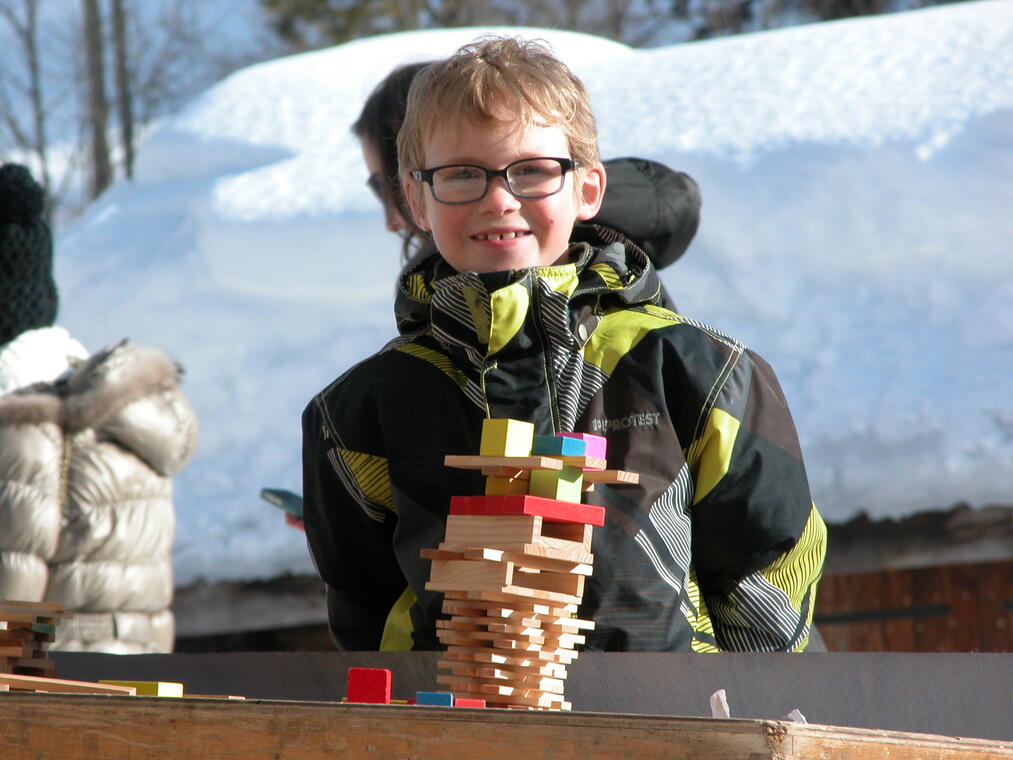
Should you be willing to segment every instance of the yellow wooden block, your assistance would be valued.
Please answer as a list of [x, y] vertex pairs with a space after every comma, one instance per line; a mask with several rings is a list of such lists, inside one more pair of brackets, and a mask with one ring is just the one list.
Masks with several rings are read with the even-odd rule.
[[483, 422], [480, 450], [480, 456], [530, 456], [534, 437], [534, 425], [531, 423], [502, 418], [487, 418]]
[[146, 681], [111, 680], [100, 680], [99, 683], [110, 685], [130, 687], [135, 687], [137, 696], [179, 697], [183, 697], [183, 684], [174, 682]]
[[529, 482], [526, 478], [514, 477], [497, 477], [488, 477], [486, 481], [485, 495], [523, 495], [528, 493]]
[[535, 470], [531, 471], [528, 493], [535, 496], [576, 503], [580, 503], [583, 489], [583, 471], [576, 467], [565, 465], [560, 471], [546, 470]]

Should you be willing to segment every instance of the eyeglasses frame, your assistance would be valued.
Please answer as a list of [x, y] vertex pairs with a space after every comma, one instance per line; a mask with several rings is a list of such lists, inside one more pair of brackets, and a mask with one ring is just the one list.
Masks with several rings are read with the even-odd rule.
[[[435, 201], [444, 205], [464, 205], [477, 202], [483, 199], [488, 192], [491, 181], [496, 177], [502, 177], [506, 188], [510, 194], [516, 198], [529, 200], [545, 198], [560, 193], [565, 183], [565, 175], [581, 166], [580, 162], [571, 158], [537, 156], [518, 160], [510, 163], [502, 169], [494, 170], [476, 164], [460, 163], [447, 164], [427, 169], [412, 170], [411, 175], [413, 179], [424, 182], [429, 185], [431, 195]], [[513, 191], [508, 176], [510, 168], [520, 163], [536, 160], [549, 160], [558, 162], [561, 167], [561, 178], [560, 187], [553, 192], [541, 194], [520, 194]], [[465, 167], [478, 169], [485, 172], [485, 185], [482, 194], [476, 198], [465, 201], [445, 201], [437, 198], [433, 186], [434, 175], [437, 171], [452, 167]]]

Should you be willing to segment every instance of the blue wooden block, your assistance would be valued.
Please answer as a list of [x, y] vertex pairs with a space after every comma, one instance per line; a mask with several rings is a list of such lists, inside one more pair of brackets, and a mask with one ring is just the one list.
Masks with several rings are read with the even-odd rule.
[[531, 455], [564, 456], [584, 456], [587, 443], [582, 439], [556, 435], [534, 435]]
[[416, 705], [425, 705], [454, 707], [454, 698], [452, 693], [448, 692], [432, 692], [420, 691], [416, 693]]

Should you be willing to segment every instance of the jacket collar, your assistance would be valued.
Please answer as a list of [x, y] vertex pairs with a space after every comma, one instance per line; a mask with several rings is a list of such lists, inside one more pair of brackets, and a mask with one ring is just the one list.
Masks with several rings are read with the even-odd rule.
[[611, 308], [641, 304], [658, 303], [662, 286], [645, 252], [615, 230], [597, 225], [581, 225], [575, 232], [575, 238], [569, 252], [569, 264], [490, 273], [456, 272], [436, 252], [416, 262], [402, 273], [395, 302], [395, 314], [399, 332], [405, 336], [430, 332], [444, 345], [455, 345], [469, 354], [469, 363], [480, 364], [509, 350], [527, 348], [534, 337], [528, 334], [534, 315], [558, 340], [582, 346], [596, 329], [600, 315]]

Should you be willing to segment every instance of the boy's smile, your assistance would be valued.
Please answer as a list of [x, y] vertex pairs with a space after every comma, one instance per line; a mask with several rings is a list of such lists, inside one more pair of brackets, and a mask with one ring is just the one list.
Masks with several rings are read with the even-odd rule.
[[[597, 213], [605, 185], [604, 169], [597, 165], [565, 173], [562, 190], [546, 197], [534, 199], [518, 198], [511, 194], [502, 177], [491, 178], [485, 196], [476, 201], [459, 205], [448, 205], [435, 200], [429, 187], [418, 181], [405, 182], [406, 196], [421, 228], [431, 231], [440, 254], [457, 271], [492, 272], [556, 264], [567, 250], [573, 227], [577, 219], [589, 219]], [[444, 123], [430, 136], [425, 146], [426, 168], [453, 164], [472, 164], [492, 169], [501, 169], [520, 159], [571, 156], [566, 133], [559, 127], [535, 123], [525, 126], [517, 119], [479, 124], [465, 119], [453, 124]]]

